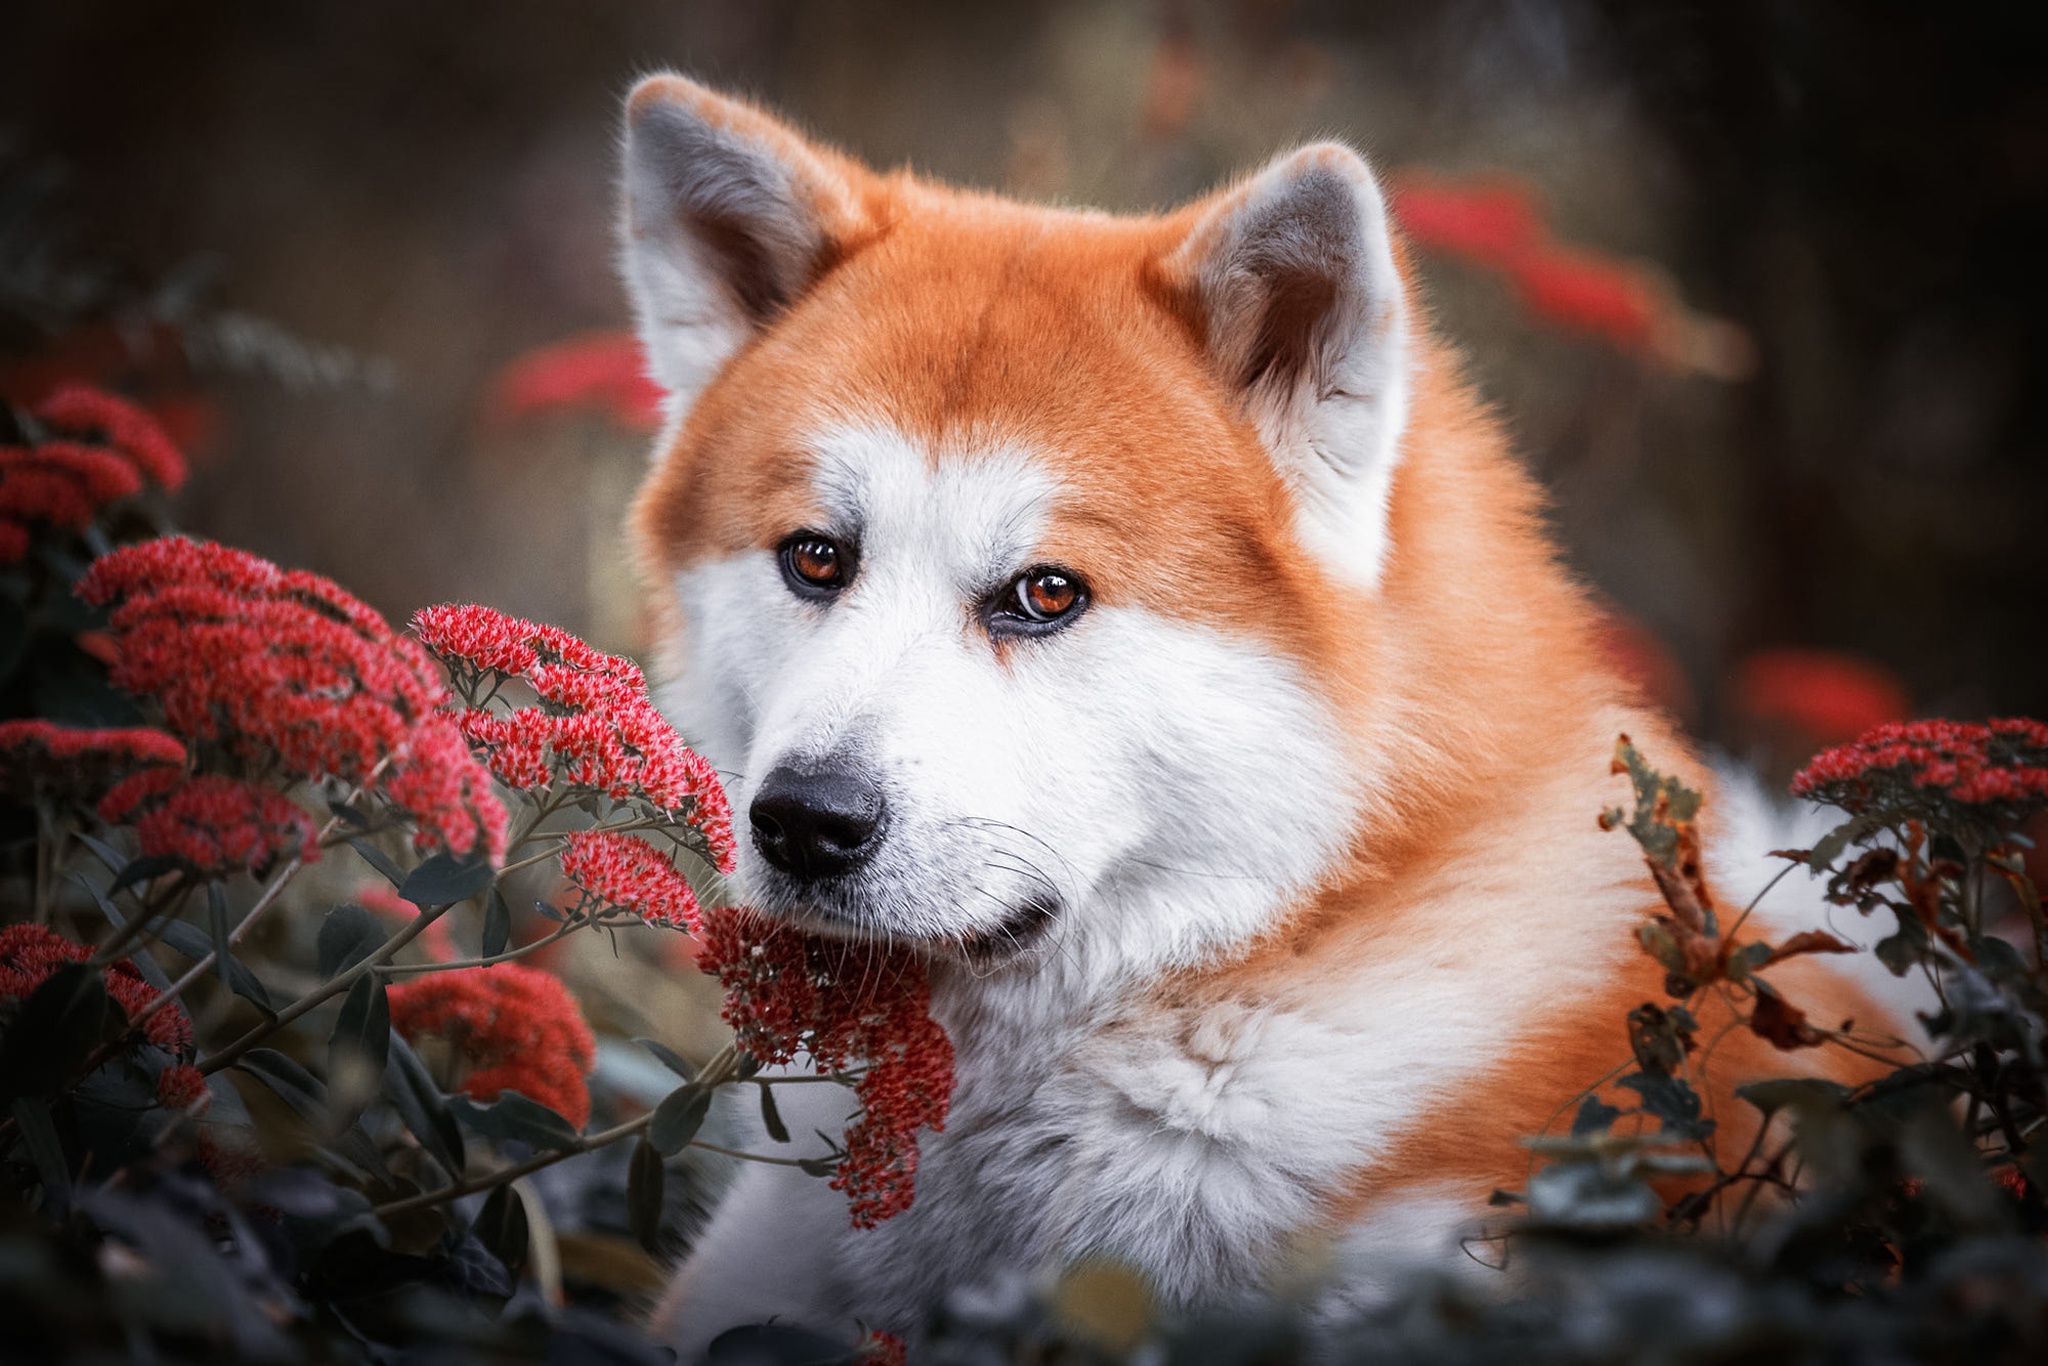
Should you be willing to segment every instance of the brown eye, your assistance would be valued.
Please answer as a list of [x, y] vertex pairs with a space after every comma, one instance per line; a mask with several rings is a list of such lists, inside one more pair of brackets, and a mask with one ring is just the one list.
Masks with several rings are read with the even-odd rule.
[[844, 587], [850, 575], [851, 557], [835, 540], [813, 533], [801, 532], [787, 539], [781, 547], [780, 558], [785, 578], [792, 588], [807, 596], [832, 593]]
[[1053, 625], [1072, 615], [1085, 602], [1085, 589], [1078, 577], [1058, 568], [1039, 568], [1028, 572], [1016, 580], [1009, 594], [1011, 601], [1002, 605], [1002, 615], [1018, 626], [1041, 627]]

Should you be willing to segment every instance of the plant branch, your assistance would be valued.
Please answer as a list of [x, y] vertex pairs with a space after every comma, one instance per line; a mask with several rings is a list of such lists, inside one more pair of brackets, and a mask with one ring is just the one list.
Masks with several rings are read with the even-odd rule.
[[258, 1024], [226, 1048], [197, 1063], [199, 1071], [209, 1075], [230, 1066], [269, 1037], [328, 1000], [347, 991], [360, 977], [377, 969], [459, 902], [452, 902], [423, 909], [417, 917], [364, 959], [290, 1005], [273, 1019]]
[[474, 968], [485, 968], [498, 964], [514, 961], [555, 943], [594, 922], [579, 920], [570, 922], [545, 937], [494, 956], [473, 958], [453, 961], [409, 964], [386, 963], [376, 970], [386, 977], [404, 974], [424, 974]]

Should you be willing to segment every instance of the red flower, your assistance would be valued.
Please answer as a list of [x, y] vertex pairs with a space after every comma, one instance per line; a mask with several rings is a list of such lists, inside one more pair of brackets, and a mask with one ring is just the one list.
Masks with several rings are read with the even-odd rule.
[[115, 686], [158, 698], [170, 729], [190, 739], [222, 742], [244, 758], [276, 761], [289, 776], [363, 782], [382, 763], [382, 795], [414, 819], [420, 847], [442, 844], [458, 855], [479, 848], [495, 862], [503, 853], [505, 812], [441, 704], [448, 694], [417, 644], [396, 634], [375, 612], [322, 576], [282, 570], [257, 556], [208, 543], [166, 538], [118, 549], [96, 561], [79, 582], [78, 593], [96, 605], [119, 601], [109, 622], [119, 653], [108, 674]]
[[739, 908], [705, 912], [699, 964], [727, 990], [724, 1014], [742, 1048], [765, 1063], [787, 1062], [800, 1051], [829, 1073], [867, 1064], [855, 1088], [864, 1113], [845, 1133], [846, 1154], [830, 1184], [848, 1195], [854, 1226], [871, 1227], [912, 1205], [920, 1129], [943, 1130], [955, 1079], [951, 1043], [929, 1013], [929, 987], [923, 964], [908, 952], [815, 937]]
[[624, 332], [598, 332], [552, 344], [524, 353], [501, 371], [488, 404], [489, 415], [500, 421], [514, 421], [551, 412], [582, 408], [600, 410], [628, 428], [652, 430], [660, 423], [663, 392], [647, 375], [645, 359], [636, 337]]
[[[17, 1002], [25, 999], [61, 965], [90, 959], [92, 950], [40, 925], [20, 924], [0, 928], [0, 1001]], [[107, 991], [131, 1021], [158, 999], [158, 993], [126, 959], [108, 966], [102, 974]], [[191, 1020], [175, 1002], [151, 1015], [143, 1029], [147, 1041], [180, 1056], [188, 1054], [194, 1041]]]
[[173, 1064], [158, 1075], [156, 1087], [157, 1102], [166, 1108], [190, 1114], [195, 1116], [203, 1112], [211, 1102], [212, 1096], [204, 1075], [194, 1066], [187, 1064]]
[[565, 631], [515, 618], [475, 604], [426, 608], [414, 616], [412, 629], [449, 670], [454, 685], [467, 699], [488, 701], [510, 677], [522, 679], [539, 695], [539, 705], [499, 713], [478, 705], [459, 715], [460, 731], [502, 781], [515, 788], [534, 789], [561, 783], [620, 801], [642, 800], [695, 828], [703, 836], [704, 852], [724, 873], [732, 872], [734, 856], [729, 802], [711, 767], [685, 744], [648, 697], [643, 673], [629, 660], [603, 653]]
[[574, 998], [556, 976], [515, 964], [433, 973], [388, 988], [392, 1025], [411, 1042], [430, 1036], [445, 1040], [468, 1071], [456, 1087], [482, 1103], [496, 1099], [502, 1091], [513, 1090], [559, 1112], [580, 1130], [589, 1118], [590, 1103], [585, 1077], [595, 1062], [595, 1041]]
[[186, 460], [158, 422], [141, 408], [103, 391], [76, 384], [63, 385], [46, 396], [34, 409], [37, 419], [62, 435], [112, 447], [154, 482], [173, 492], [181, 486], [187, 474]]
[[901, 1337], [889, 1333], [870, 1330], [860, 1346], [860, 1359], [865, 1366], [906, 1366], [907, 1354], [907, 1345]]
[[182, 860], [203, 878], [220, 878], [245, 870], [261, 878], [279, 861], [295, 856], [308, 863], [319, 859], [312, 821], [300, 807], [272, 789], [216, 775], [185, 776], [177, 769], [157, 768], [133, 775], [108, 792], [98, 805], [99, 815], [112, 824], [134, 824], [143, 856], [171, 856]]
[[693, 890], [668, 857], [647, 843], [621, 833], [582, 831], [569, 834], [560, 862], [564, 875], [585, 892], [592, 901], [637, 912], [646, 921], [694, 931], [699, 927], [699, 902]]
[[1422, 246], [1465, 258], [1504, 275], [1529, 313], [1542, 322], [1599, 336], [1626, 351], [1651, 354], [1684, 367], [1730, 378], [1743, 374], [1752, 362], [1747, 336], [1732, 324], [1690, 313], [1656, 271], [1628, 261], [1566, 247], [1554, 238], [1535, 192], [1522, 181], [1497, 175], [1458, 182], [1410, 174], [1394, 185], [1392, 212], [1408, 237]]
[[89, 526], [104, 506], [140, 492], [141, 480], [134, 467], [114, 453], [61, 441], [30, 448], [0, 447], [0, 520], [21, 528], [25, 551], [26, 524], [39, 523], [79, 532]]
[[1552, 247], [1529, 255], [1516, 263], [1511, 274], [1524, 303], [1532, 313], [1564, 327], [1603, 336], [1627, 350], [1650, 350], [1656, 341], [1664, 305], [1657, 287], [1641, 270], [1590, 254]]
[[1472, 180], [1461, 184], [1409, 176], [1396, 185], [1392, 199], [1394, 214], [1407, 235], [1421, 245], [1503, 269], [1540, 247], [1548, 235], [1534, 194], [1526, 184], [1511, 177]]
[[1815, 745], [1839, 745], [1881, 724], [1904, 719], [1911, 706], [1904, 686], [1887, 671], [1855, 656], [1819, 650], [1777, 649], [1752, 654], [1738, 665], [1732, 689], [1732, 706], [1746, 721], [1783, 726]]
[[1869, 811], [1891, 818], [1914, 818], [1938, 813], [1943, 806], [1990, 809], [1994, 815], [2015, 818], [2048, 803], [2048, 725], [2030, 719], [2000, 719], [1981, 724], [1934, 720], [1878, 725], [1852, 743], [1819, 754], [1792, 779], [1793, 793], [1855, 813]]
[[187, 756], [183, 745], [168, 733], [146, 728], [93, 729], [66, 727], [49, 721], [32, 719], [0, 722], [0, 783], [19, 797], [83, 801], [100, 793], [118, 778], [139, 769], [165, 767], [181, 768]]

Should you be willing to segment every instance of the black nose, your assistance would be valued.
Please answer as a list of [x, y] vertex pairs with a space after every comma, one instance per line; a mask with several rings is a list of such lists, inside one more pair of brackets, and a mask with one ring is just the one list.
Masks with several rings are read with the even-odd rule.
[[883, 792], [873, 780], [852, 768], [835, 765], [805, 770], [781, 765], [770, 772], [753, 801], [749, 812], [756, 848], [772, 865], [799, 879], [813, 881], [842, 875], [859, 867], [873, 853], [884, 810]]

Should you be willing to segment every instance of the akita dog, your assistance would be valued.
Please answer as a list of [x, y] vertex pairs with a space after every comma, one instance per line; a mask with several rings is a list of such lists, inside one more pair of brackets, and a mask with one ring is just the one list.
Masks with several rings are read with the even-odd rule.
[[[831, 931], [923, 946], [959, 1077], [947, 1130], [926, 1140], [914, 1208], [870, 1232], [850, 1231], [843, 1197], [801, 1173], [749, 1165], [702, 1238], [662, 1314], [688, 1350], [731, 1325], [766, 1320], [911, 1333], [947, 1292], [1091, 1256], [1135, 1267], [1168, 1305], [1243, 1302], [1316, 1257], [1357, 1291], [1365, 1260], [1443, 1255], [1499, 1187], [1525, 1183], [1528, 1135], [1627, 1054], [1623, 1017], [1663, 980], [1631, 933], [1658, 901], [1637, 849], [1594, 819], [1622, 796], [1608, 768], [1618, 732], [1698, 785], [1707, 777], [1605, 662], [1596, 608], [1557, 560], [1534, 487], [1428, 324], [1373, 173], [1348, 146], [1306, 145], [1201, 202], [1151, 218], [1039, 207], [866, 169], [742, 102], [660, 75], [631, 93], [625, 141], [624, 269], [669, 418], [633, 520], [661, 625], [664, 706], [727, 778], [752, 834], [740, 842], [738, 887], [753, 906]], [[1742, 1032], [1716, 1052], [1716, 1089], [1796, 1063]], [[1866, 1013], [1822, 966], [1784, 971], [1816, 1018]], [[790, 1127], [840, 1127], [844, 1093]]]

